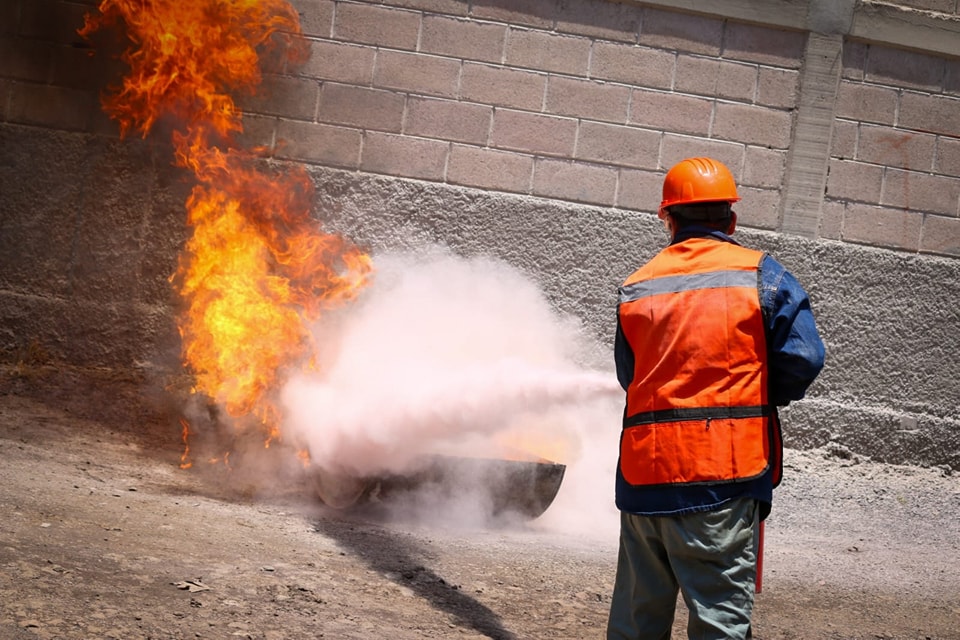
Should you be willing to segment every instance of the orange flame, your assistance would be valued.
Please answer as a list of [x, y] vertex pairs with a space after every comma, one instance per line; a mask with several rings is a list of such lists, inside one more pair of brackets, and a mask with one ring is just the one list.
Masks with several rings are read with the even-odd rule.
[[100, 16], [87, 15], [80, 34], [86, 37], [102, 27], [121, 21], [126, 24], [126, 34], [132, 45], [121, 57], [131, 68], [121, 85], [104, 103], [105, 110], [120, 123], [122, 135], [134, 128], [146, 136], [160, 117], [171, 115], [201, 144], [213, 133], [225, 136], [242, 131], [240, 115], [230, 91], [255, 92], [261, 81], [258, 48], [283, 46], [289, 60], [295, 62], [303, 59], [306, 49], [293, 37], [300, 33], [298, 15], [285, 0], [195, 0], [189, 3], [178, 0], [104, 0], [99, 4]]
[[507, 431], [496, 435], [493, 442], [500, 447], [498, 453], [499, 457], [506, 460], [566, 463], [575, 458], [574, 442], [570, 439], [558, 434], [541, 431]]
[[232, 161], [218, 186], [198, 185], [188, 201], [188, 222], [194, 229], [174, 280], [190, 306], [180, 322], [186, 358], [197, 375], [197, 388], [221, 404], [231, 416], [255, 415], [275, 437], [280, 415], [268, 396], [276, 388], [285, 367], [308, 364], [314, 350], [307, 324], [318, 317], [326, 305], [351, 298], [364, 281], [369, 260], [338, 236], [318, 234], [309, 214], [310, 184], [304, 173], [270, 177]]
[[311, 215], [313, 183], [302, 166], [283, 172], [264, 170], [265, 161], [251, 152], [230, 147], [234, 135], [242, 132], [242, 115], [230, 92], [254, 93], [261, 82], [260, 54], [282, 49], [284, 63], [300, 62], [305, 54], [297, 12], [283, 0], [102, 0], [98, 16], [87, 16], [81, 36], [122, 20], [131, 46], [122, 56], [131, 69], [120, 86], [104, 97], [104, 108], [120, 125], [122, 136], [135, 129], [145, 137], [160, 120], [172, 121], [176, 164], [194, 172], [198, 182], [187, 202], [187, 221], [194, 231], [180, 258], [179, 268], [170, 279], [187, 304], [178, 319], [185, 362], [196, 376], [194, 392], [206, 394], [234, 418], [252, 417], [269, 442], [278, 436], [282, 415], [272, 397], [288, 369], [308, 366], [316, 356], [308, 327], [325, 309], [351, 299], [365, 283], [371, 269], [370, 258], [341, 236], [323, 233]]
[[180, 422], [182, 429], [182, 440], [184, 445], [184, 449], [180, 459], [180, 469], [188, 469], [192, 467], [192, 462], [190, 458], [189, 435], [189, 423], [185, 420], [181, 418]]

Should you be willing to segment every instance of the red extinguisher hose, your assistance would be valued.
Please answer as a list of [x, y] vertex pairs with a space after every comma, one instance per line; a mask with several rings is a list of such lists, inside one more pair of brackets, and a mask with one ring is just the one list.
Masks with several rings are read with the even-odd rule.
[[757, 539], [756, 568], [755, 592], [759, 594], [762, 590], [763, 553], [764, 541], [764, 521], [760, 521], [759, 524]]

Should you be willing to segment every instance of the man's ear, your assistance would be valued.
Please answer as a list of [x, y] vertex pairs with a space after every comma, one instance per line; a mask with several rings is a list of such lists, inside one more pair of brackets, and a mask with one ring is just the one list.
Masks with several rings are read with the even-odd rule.
[[726, 231], [726, 235], [731, 235], [735, 232], [737, 220], [737, 215], [735, 211], [731, 211], [731, 219], [728, 227]]
[[663, 219], [664, 228], [665, 228], [672, 241], [676, 231], [675, 226], [675, 222], [671, 214], [667, 214]]

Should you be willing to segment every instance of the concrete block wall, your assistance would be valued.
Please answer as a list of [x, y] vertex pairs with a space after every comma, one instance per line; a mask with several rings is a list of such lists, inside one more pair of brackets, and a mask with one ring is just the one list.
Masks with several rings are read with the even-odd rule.
[[634, 185], [655, 181], [661, 168], [692, 153], [710, 153], [727, 161], [742, 177], [744, 189], [756, 193], [762, 206], [744, 213], [745, 223], [763, 228], [776, 227], [775, 209], [789, 137], [804, 37], [800, 32], [775, 31], [705, 16], [683, 16], [656, 8], [597, 2], [563, 4], [551, 1], [529, 3], [524, 10], [507, 10], [508, 2], [340, 2], [316, 0], [297, 3], [312, 50], [311, 60], [293, 76], [278, 77], [266, 87], [289, 98], [276, 126], [260, 128], [263, 136], [250, 141], [273, 146], [279, 158], [361, 171], [617, 208], [650, 210], [648, 194]]
[[[310, 58], [299, 68], [269, 69], [258, 95], [238, 98], [245, 113], [242, 144], [267, 146], [276, 160], [308, 166], [317, 186], [317, 216], [323, 224], [376, 251], [423, 242], [440, 242], [465, 255], [485, 254], [502, 258], [533, 276], [560, 311], [576, 316], [601, 345], [610, 346], [615, 285], [665, 242], [654, 212], [664, 171], [683, 157], [708, 153], [731, 166], [741, 185], [741, 241], [775, 253], [808, 287], [828, 346], [828, 366], [806, 401], [788, 409], [788, 444], [808, 447], [836, 439], [864, 453], [893, 461], [960, 465], [960, 330], [960, 236], [959, 47], [956, 0], [916, 0], [897, 4], [847, 0], [657, 0], [621, 3], [602, 0], [295, 0]], [[0, 350], [15, 361], [37, 344], [48, 357], [85, 366], [128, 368], [177, 367], [173, 301], [167, 280], [188, 233], [183, 216], [191, 177], [174, 168], [165, 135], [122, 139], [99, 105], [98, 94], [123, 76], [116, 43], [104, 33], [88, 44], [75, 34], [93, 0], [0, 0]]]
[[844, 47], [843, 69], [836, 104], [836, 140], [832, 147], [826, 194], [830, 223], [821, 236], [908, 250], [960, 256], [960, 139], [960, 63], [924, 53], [897, 50], [881, 45], [853, 42]]

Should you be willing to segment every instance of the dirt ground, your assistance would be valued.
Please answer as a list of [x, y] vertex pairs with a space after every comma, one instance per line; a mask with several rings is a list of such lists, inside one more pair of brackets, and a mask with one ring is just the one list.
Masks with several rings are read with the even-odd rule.
[[[375, 507], [346, 513], [322, 506], [304, 474], [284, 473], [277, 484], [219, 463], [179, 469], [183, 446], [177, 421], [140, 397], [136, 382], [103, 377], [80, 384], [77, 376], [3, 371], [0, 380], [0, 629], [1, 639], [331, 638], [602, 639], [616, 560], [616, 534], [574, 535], [533, 522], [472, 525], [388, 519]], [[960, 475], [949, 470], [890, 466], [862, 459], [838, 445], [814, 451], [788, 451], [786, 476], [766, 525], [763, 588], [756, 601], [755, 638], [772, 639], [960, 639]], [[681, 606], [673, 637], [685, 637]]]

